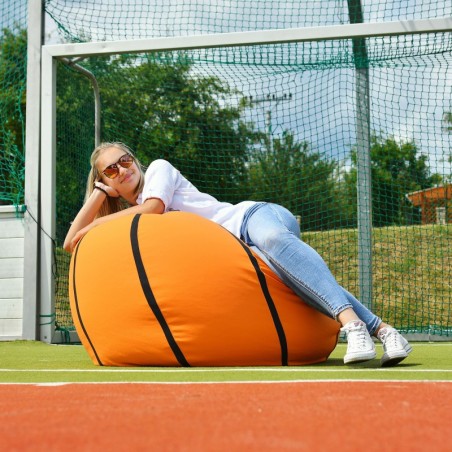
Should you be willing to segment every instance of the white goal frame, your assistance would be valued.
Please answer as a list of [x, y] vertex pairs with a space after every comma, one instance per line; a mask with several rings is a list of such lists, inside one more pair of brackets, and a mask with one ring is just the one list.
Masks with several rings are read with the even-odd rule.
[[[254, 31], [190, 36], [133, 40], [53, 45], [42, 45], [41, 50], [41, 62], [34, 62], [34, 68], [29, 66], [29, 71], [28, 78], [32, 77], [34, 72], [40, 74], [41, 88], [28, 93], [27, 104], [27, 125], [34, 134], [40, 136], [40, 151], [34, 150], [35, 167], [28, 168], [29, 173], [39, 180], [39, 184], [33, 183], [26, 192], [26, 198], [39, 199], [40, 207], [40, 230], [33, 240], [36, 242], [29, 247], [37, 253], [40, 271], [35, 275], [25, 276], [25, 284], [29, 293], [36, 291], [36, 307], [30, 306], [30, 313], [34, 308], [38, 319], [55, 312], [54, 278], [51, 271], [54, 261], [53, 243], [49, 237], [55, 237], [56, 194], [56, 64], [58, 59], [62, 59], [128, 53], [137, 53], [255, 45], [315, 41], [407, 35], [443, 32], [452, 32], [452, 17], [434, 19], [373, 23], [350, 24], [331, 26]], [[56, 334], [54, 322], [45, 322], [37, 327], [39, 331], [32, 331], [33, 322], [29, 322], [24, 335], [31, 339], [35, 335], [37, 339], [46, 342], [63, 342], [62, 338]], [[34, 110], [33, 115], [28, 114], [28, 105], [32, 108], [40, 104], [40, 111]], [[421, 341], [430, 339], [429, 335], [416, 335]], [[35, 158], [40, 155], [39, 163]], [[31, 141], [36, 145], [36, 139]]]

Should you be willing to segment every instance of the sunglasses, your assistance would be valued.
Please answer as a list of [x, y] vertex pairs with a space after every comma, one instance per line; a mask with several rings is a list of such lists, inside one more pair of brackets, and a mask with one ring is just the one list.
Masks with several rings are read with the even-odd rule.
[[125, 155], [121, 156], [117, 162], [112, 164], [105, 168], [103, 172], [102, 173], [107, 177], [111, 179], [115, 179], [119, 174], [119, 166], [126, 169], [131, 167], [134, 161], [133, 157], [129, 154], [123, 154]]

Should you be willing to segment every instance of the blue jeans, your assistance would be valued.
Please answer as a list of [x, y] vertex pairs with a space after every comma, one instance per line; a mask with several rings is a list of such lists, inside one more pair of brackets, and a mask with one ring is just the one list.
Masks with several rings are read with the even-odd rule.
[[338, 283], [322, 258], [315, 250], [300, 239], [300, 231], [298, 223], [292, 213], [283, 207], [275, 204], [267, 203], [259, 203], [252, 207], [246, 212], [241, 229], [241, 238], [259, 255], [288, 286], [308, 304], [332, 318], [337, 319], [338, 314], [348, 308], [352, 308], [360, 319], [366, 324], [368, 331], [372, 335], [381, 323], [381, 319], [375, 315]]

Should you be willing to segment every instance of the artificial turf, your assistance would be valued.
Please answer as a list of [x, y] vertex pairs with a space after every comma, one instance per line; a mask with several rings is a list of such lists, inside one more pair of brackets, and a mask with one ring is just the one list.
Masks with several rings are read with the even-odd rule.
[[[115, 382], [194, 382], [265, 381], [326, 380], [452, 380], [452, 343], [413, 343], [413, 353], [404, 361], [394, 368], [380, 368], [379, 359], [351, 366], [345, 366], [342, 361], [346, 345], [340, 342], [327, 362], [311, 366], [275, 367], [226, 367], [167, 368], [159, 367], [99, 367], [94, 365], [81, 345], [51, 345], [40, 342], [24, 341], [14, 342], [0, 342], [0, 383]], [[378, 357], [382, 354], [381, 346], [377, 345]]]

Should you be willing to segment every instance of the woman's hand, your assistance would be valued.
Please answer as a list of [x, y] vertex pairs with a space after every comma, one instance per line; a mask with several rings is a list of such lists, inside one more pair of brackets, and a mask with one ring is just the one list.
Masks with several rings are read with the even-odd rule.
[[71, 226], [66, 236], [63, 246], [66, 251], [72, 252], [78, 242], [91, 228], [100, 223], [96, 220], [96, 216], [105, 200], [107, 196], [118, 197], [119, 193], [115, 189], [104, 184], [100, 181], [96, 181], [94, 186], [100, 189], [93, 189], [93, 191], [78, 213]]
[[73, 252], [77, 244], [83, 237], [90, 230], [97, 225], [96, 221], [94, 221], [82, 229], [81, 229], [75, 234], [70, 243], [70, 248], [69, 252]]
[[117, 190], [105, 184], [100, 181], [96, 181], [94, 185], [99, 188], [105, 192], [106, 192], [109, 197], [116, 198], [120, 196]]
[[85, 234], [95, 227], [104, 223], [127, 215], [138, 214], [163, 214], [165, 209], [164, 203], [159, 198], [148, 198], [143, 204], [137, 205], [121, 210], [118, 212], [93, 219], [99, 207], [92, 204], [96, 202], [100, 206], [105, 199], [103, 196], [91, 196], [87, 203], [85, 203], [73, 222], [64, 242], [64, 249], [69, 252], [73, 252], [77, 244]]

